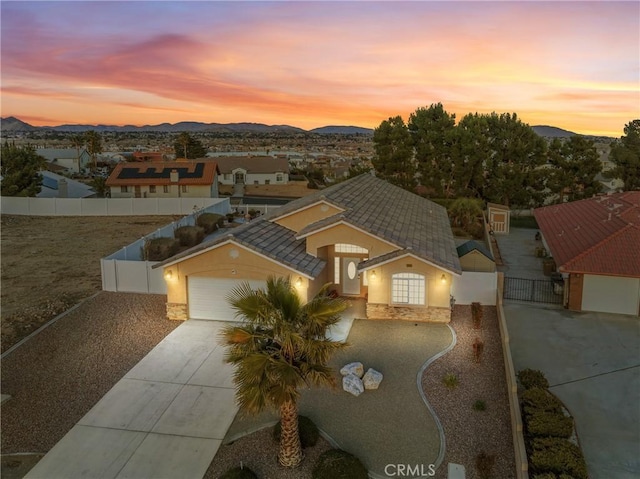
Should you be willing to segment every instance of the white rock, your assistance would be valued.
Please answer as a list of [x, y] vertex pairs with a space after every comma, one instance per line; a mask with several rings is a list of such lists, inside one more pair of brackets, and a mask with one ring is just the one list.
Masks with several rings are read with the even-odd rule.
[[364, 392], [364, 386], [362, 381], [357, 375], [349, 374], [343, 377], [343, 390], [352, 394], [355, 396], [358, 396]]
[[370, 390], [374, 389], [378, 389], [380, 384], [383, 379], [383, 374], [371, 368], [365, 373], [362, 379], [363, 384], [365, 389]]
[[358, 377], [358, 378], [362, 378], [364, 373], [364, 368], [362, 362], [353, 362], [346, 365], [341, 368], [340, 373], [342, 376], [346, 376], [352, 374]]

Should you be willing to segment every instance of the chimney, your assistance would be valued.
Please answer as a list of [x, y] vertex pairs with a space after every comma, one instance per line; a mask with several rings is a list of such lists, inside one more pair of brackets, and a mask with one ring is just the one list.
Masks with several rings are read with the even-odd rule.
[[176, 169], [172, 169], [170, 173], [170, 182], [173, 183], [178, 183], [179, 179], [179, 175], [177, 170]]
[[66, 179], [62, 178], [58, 180], [58, 198], [68, 198], [68, 185]]

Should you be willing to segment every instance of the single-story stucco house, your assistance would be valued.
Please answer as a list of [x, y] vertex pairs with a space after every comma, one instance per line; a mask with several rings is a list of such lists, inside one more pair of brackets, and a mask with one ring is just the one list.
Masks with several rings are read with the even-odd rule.
[[219, 170], [215, 162], [207, 161], [185, 161], [159, 162], [135, 162], [119, 163], [110, 174], [105, 184], [110, 190], [111, 198], [177, 198], [181, 197], [198, 198], [218, 198], [218, 178]]
[[84, 147], [78, 150], [74, 148], [37, 148], [35, 152], [49, 163], [63, 168], [70, 173], [79, 173], [86, 169], [91, 161], [91, 156]]
[[544, 246], [553, 258], [564, 279], [564, 306], [573, 311], [588, 311], [640, 315], [640, 190], [613, 194], [535, 209], [534, 214], [540, 228]]
[[259, 156], [230, 156], [226, 157], [214, 157], [220, 171], [219, 184], [228, 185], [240, 184], [253, 185], [278, 184], [288, 184], [289, 180], [289, 165], [286, 157]]
[[235, 317], [226, 299], [229, 292], [241, 282], [248, 282], [253, 287], [262, 287], [269, 276], [288, 276], [303, 300], [308, 300], [327, 283], [341, 296], [366, 300], [366, 316], [371, 319], [408, 319], [416, 321], [450, 321], [451, 282], [462, 273], [456, 247], [445, 208], [369, 174], [364, 174], [287, 204], [272, 213], [230, 230], [228, 234], [218, 237], [189, 249], [154, 266], [162, 269], [167, 283], [167, 315], [170, 319], [183, 320], [190, 318], [216, 320], [231, 320]]

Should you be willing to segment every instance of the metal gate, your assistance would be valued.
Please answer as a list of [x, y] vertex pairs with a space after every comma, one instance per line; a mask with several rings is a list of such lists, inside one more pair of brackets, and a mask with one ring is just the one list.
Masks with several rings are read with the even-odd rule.
[[509, 277], [505, 277], [504, 281], [503, 298], [520, 301], [557, 304], [562, 304], [563, 300], [563, 284], [557, 281], [520, 278]]

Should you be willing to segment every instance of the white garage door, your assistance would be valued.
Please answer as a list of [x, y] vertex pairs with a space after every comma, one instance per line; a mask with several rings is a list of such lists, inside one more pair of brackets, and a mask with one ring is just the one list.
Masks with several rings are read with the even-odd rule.
[[[188, 293], [189, 317], [193, 319], [232, 321], [236, 320], [235, 313], [227, 301], [226, 297], [231, 290], [244, 280], [235, 280], [221, 279], [206, 277], [188, 276]], [[265, 281], [248, 281], [252, 288], [256, 289], [265, 287]]]
[[640, 295], [640, 279], [636, 278], [604, 276], [594, 275], [584, 275], [582, 299], [582, 311], [589, 311], [634, 315], [638, 315]]

